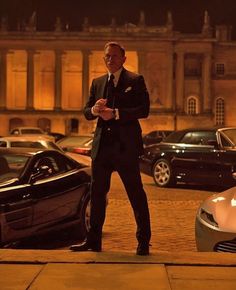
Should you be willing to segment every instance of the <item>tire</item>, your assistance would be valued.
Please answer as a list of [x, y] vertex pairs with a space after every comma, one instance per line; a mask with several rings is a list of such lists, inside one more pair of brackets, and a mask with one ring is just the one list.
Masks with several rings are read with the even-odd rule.
[[83, 202], [83, 204], [80, 211], [80, 219], [79, 228], [77, 228], [78, 234], [79, 236], [82, 240], [86, 238], [90, 227], [90, 201], [89, 196], [86, 196], [86, 197]]
[[160, 159], [156, 161], [153, 167], [153, 171], [152, 172], [154, 181], [158, 187], [169, 187], [175, 184], [176, 183], [174, 178], [173, 175], [171, 167], [169, 163], [166, 159]]

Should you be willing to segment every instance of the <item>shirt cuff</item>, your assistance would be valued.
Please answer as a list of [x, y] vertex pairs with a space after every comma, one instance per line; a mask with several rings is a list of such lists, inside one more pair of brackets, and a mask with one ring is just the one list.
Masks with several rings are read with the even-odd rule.
[[94, 116], [98, 116], [100, 114], [95, 112], [94, 111], [94, 107], [91, 108], [91, 112]]
[[115, 119], [116, 120], [120, 119], [119, 118], [119, 111], [116, 107], [113, 111]]

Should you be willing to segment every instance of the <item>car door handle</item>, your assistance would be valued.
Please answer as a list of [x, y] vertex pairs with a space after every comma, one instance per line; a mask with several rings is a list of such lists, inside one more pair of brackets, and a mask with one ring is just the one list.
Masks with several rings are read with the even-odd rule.
[[32, 199], [23, 199], [15, 202], [7, 203], [2, 205], [1, 208], [5, 210], [3, 211], [10, 211], [25, 208], [23, 207], [27, 207], [31, 205], [32, 205], [33, 201]]

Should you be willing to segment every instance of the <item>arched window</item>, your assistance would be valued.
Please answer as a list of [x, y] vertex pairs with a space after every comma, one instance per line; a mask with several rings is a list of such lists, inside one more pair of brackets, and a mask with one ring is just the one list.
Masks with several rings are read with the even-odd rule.
[[9, 131], [10, 131], [15, 128], [17, 127], [21, 127], [24, 126], [24, 123], [22, 119], [20, 118], [13, 118], [9, 120]]
[[38, 127], [42, 129], [42, 130], [46, 132], [50, 132], [51, 130], [51, 120], [47, 118], [40, 118], [37, 123]]
[[198, 99], [196, 97], [190, 96], [189, 98], [188, 96], [187, 103], [187, 114], [192, 115], [194, 115], [198, 113]]
[[68, 129], [66, 133], [67, 134], [75, 133], [78, 134], [79, 130], [79, 120], [75, 118], [72, 118], [68, 120], [67, 123], [67, 127]]
[[224, 125], [225, 121], [225, 103], [223, 98], [220, 97], [216, 99], [215, 108], [215, 124], [218, 125]]

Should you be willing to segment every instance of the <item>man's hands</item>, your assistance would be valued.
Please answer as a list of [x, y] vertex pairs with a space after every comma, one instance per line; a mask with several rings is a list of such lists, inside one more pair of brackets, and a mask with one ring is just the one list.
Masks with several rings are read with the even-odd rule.
[[104, 120], [106, 121], [114, 118], [115, 117], [114, 114], [113, 109], [109, 108], [106, 106], [107, 100], [105, 99], [99, 99], [95, 104], [92, 110], [93, 113], [99, 116]]

